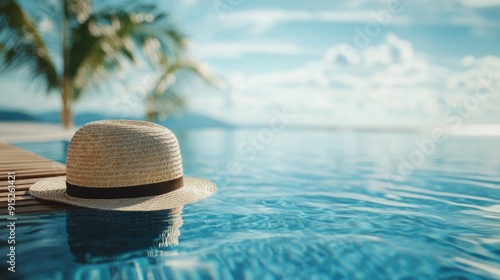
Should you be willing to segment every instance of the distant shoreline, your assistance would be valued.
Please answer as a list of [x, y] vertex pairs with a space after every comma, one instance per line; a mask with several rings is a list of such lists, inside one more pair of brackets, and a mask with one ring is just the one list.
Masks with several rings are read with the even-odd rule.
[[[76, 126], [72, 129], [66, 130], [59, 124], [39, 122], [13, 121], [0, 121], [0, 142], [12, 143], [29, 142], [60, 141], [69, 141], [79, 126]], [[310, 131], [339, 132], [384, 133], [430, 134], [435, 129], [445, 129], [440, 127], [424, 127], [418, 128], [406, 127], [349, 127], [317, 126], [313, 127], [307, 126], [293, 126], [285, 128], [288, 131]], [[476, 136], [500, 136], [500, 124], [493, 124], [489, 125], [464, 125], [458, 129], [454, 130], [448, 130], [447, 134], [453, 135]], [[177, 128], [166, 127], [174, 130], [179, 131], [208, 130], [220, 130], [224, 131], [239, 130], [250, 130], [265, 129], [265, 126], [260, 126], [254, 125], [252, 126], [245, 126], [224, 128], [210, 127], [196, 127]]]

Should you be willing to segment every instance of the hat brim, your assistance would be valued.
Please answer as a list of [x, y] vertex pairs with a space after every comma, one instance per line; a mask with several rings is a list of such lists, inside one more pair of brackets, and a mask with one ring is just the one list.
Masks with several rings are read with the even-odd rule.
[[183, 187], [171, 192], [162, 195], [132, 198], [108, 199], [87, 199], [70, 196], [66, 194], [66, 177], [56, 177], [42, 180], [31, 186], [29, 190], [31, 196], [41, 199], [90, 208], [106, 210], [131, 211], [152, 211], [172, 209], [204, 199], [212, 195], [216, 190], [216, 185], [212, 182], [205, 179], [190, 177], [184, 177], [183, 181], [184, 183]]

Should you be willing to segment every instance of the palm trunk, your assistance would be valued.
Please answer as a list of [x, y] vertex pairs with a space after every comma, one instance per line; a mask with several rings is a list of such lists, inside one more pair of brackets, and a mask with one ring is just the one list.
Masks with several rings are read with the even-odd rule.
[[66, 77], [63, 77], [62, 86], [62, 93], [61, 91], [62, 99], [62, 103], [63, 107], [62, 109], [61, 118], [63, 125], [65, 129], [70, 129], [73, 125], [73, 121], [71, 107], [70, 99], [71, 93], [71, 87], [69, 81]]
[[69, 76], [70, 57], [69, 56], [68, 37], [69, 30], [68, 26], [69, 16], [69, 0], [63, 0], [63, 4], [64, 12], [62, 20], [62, 40], [63, 62], [62, 86], [61, 91], [63, 107], [62, 109], [61, 118], [63, 125], [65, 129], [70, 129], [73, 125], [73, 120], [71, 108], [71, 95], [72, 87]]
[[153, 122], [155, 118], [155, 114], [154, 105], [152, 100], [147, 100], [146, 116], [146, 120], [150, 122]]

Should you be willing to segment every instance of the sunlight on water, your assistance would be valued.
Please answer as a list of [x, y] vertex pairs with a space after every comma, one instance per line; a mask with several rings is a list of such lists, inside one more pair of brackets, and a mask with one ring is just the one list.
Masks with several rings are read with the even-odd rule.
[[[93, 210], [81, 210], [19, 216], [18, 239], [18, 276], [36, 279], [176, 279], [270, 279], [276, 277], [291, 279], [490, 279], [500, 278], [500, 139], [496, 137], [451, 136], [436, 145], [432, 152], [424, 153], [417, 143], [429, 136], [415, 134], [308, 131], [290, 131], [277, 134], [267, 143], [248, 144], [258, 135], [259, 130], [213, 131], [178, 132], [186, 175], [204, 177], [214, 180], [219, 186], [217, 193], [209, 199], [187, 206], [174, 213], [167, 211], [117, 216]], [[64, 163], [65, 142], [19, 144], [20, 146]], [[2, 252], [6, 251], [6, 244], [2, 243]], [[424, 155], [420, 163], [417, 154]], [[2, 279], [6, 270], [2, 264]]]

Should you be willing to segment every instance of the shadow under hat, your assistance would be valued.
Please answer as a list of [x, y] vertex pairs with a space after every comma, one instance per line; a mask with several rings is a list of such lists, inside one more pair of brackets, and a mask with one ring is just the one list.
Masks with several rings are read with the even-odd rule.
[[86, 208], [73, 208], [67, 210], [66, 228], [68, 236], [67, 241], [71, 251], [78, 263], [98, 263], [128, 259], [138, 257], [146, 257], [160, 255], [172, 255], [172, 245], [177, 245], [181, 227], [183, 223], [182, 216], [182, 207], [168, 210], [142, 212], [118, 211], [109, 211]]

